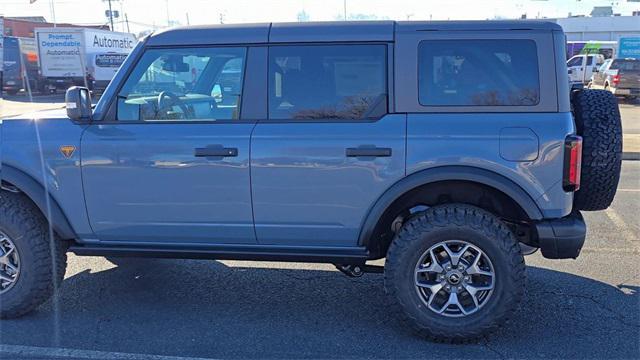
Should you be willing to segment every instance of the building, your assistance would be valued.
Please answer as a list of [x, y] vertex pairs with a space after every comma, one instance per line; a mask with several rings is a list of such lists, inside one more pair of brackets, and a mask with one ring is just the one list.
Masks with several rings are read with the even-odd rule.
[[607, 41], [618, 41], [622, 37], [640, 37], [640, 16], [599, 16], [595, 17], [575, 17], [552, 19], [562, 26], [567, 37], [568, 41], [592, 40]]
[[[34, 37], [34, 29], [37, 27], [54, 27], [54, 23], [47, 23], [44, 17], [37, 16], [35, 17], [2, 17], [4, 24], [2, 31], [3, 36], [30, 37], [30, 38]], [[55, 25], [59, 27], [78, 27], [100, 29], [108, 30], [110, 28], [106, 25], [100, 26], [95, 26], [77, 25], [65, 23], [56, 23]]]

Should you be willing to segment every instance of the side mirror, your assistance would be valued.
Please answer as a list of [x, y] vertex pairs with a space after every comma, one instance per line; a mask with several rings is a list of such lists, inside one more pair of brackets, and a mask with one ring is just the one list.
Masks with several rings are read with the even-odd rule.
[[66, 90], [65, 100], [67, 115], [71, 120], [90, 120], [92, 113], [92, 104], [89, 90], [85, 87], [73, 86]]

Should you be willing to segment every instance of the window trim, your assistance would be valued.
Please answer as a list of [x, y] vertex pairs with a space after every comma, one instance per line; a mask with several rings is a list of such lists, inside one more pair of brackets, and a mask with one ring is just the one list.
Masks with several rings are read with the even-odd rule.
[[[260, 119], [260, 123], [278, 123], [282, 124], [297, 123], [371, 123], [376, 122], [388, 115], [392, 113], [393, 99], [393, 43], [382, 41], [367, 41], [365, 42], [311, 42], [271, 43], [267, 44], [266, 68], [267, 74], [267, 90], [265, 94], [267, 105], [266, 113], [264, 119]], [[349, 46], [379, 45], [384, 46], [384, 69], [386, 111], [378, 117], [373, 118], [357, 119], [346, 118], [336, 119], [280, 119], [270, 118], [270, 106], [271, 74], [270, 70], [271, 60], [270, 56], [272, 47], [300, 46], [342, 46], [340, 45]]]
[[[417, 89], [418, 102], [421, 106], [426, 107], [458, 108], [463, 107], [476, 107], [480, 108], [489, 107], [503, 107], [507, 108], [514, 107], [524, 107], [533, 108], [540, 105], [542, 89], [540, 72], [539, 53], [538, 45], [535, 40], [527, 38], [516, 39], [512, 38], [508, 39], [456, 39], [424, 39], [418, 42], [417, 47], [417, 57], [416, 62], [417, 66], [416, 75], [418, 90]], [[450, 41], [472, 41], [475, 40], [504, 41], [524, 41], [532, 43], [535, 51], [537, 69], [536, 67], [537, 87], [538, 94], [537, 101], [533, 104], [529, 105], [515, 104], [502, 105], [482, 104], [455, 104], [451, 105], [443, 104], [426, 104], [422, 102], [420, 80], [422, 71], [420, 65], [421, 64], [420, 57], [423, 47], [426, 42], [443, 41], [441, 42]]]
[[[145, 46], [135, 59], [133, 65], [128, 68], [124, 76], [122, 81], [118, 83], [113, 96], [110, 100], [107, 112], [102, 120], [90, 121], [90, 125], [116, 124], [121, 125], [140, 125], [147, 124], [151, 125], [172, 124], [225, 124], [256, 123], [258, 120], [249, 120], [242, 117], [243, 100], [245, 91], [245, 85], [247, 81], [247, 67], [249, 56], [249, 49], [253, 46], [250, 44], [214, 45], [186, 45], [182, 46], [166, 45]], [[243, 74], [242, 89], [238, 106], [238, 119], [225, 119], [221, 120], [207, 119], [200, 120], [196, 119], [188, 120], [184, 119], [176, 120], [145, 120], [121, 121], [117, 119], [117, 115], [118, 97], [120, 92], [144, 55], [150, 50], [175, 49], [192, 49], [195, 48], [244, 48], [245, 52], [245, 56], [243, 66]]]

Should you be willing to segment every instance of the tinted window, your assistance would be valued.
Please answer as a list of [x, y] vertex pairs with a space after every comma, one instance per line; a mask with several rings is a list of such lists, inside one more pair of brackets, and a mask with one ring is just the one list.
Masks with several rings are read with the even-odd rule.
[[386, 45], [324, 45], [322, 46], [274, 46], [269, 49], [269, 118], [274, 119], [353, 119], [376, 118], [386, 113]]
[[539, 101], [539, 86], [537, 52], [535, 42], [530, 40], [432, 40], [421, 42], [419, 46], [419, 100], [422, 105], [445, 106], [451, 105], [466, 106], [527, 106], [536, 105]]
[[617, 69], [629, 71], [640, 71], [640, 60], [622, 59], [615, 59], [617, 60], [613, 60], [613, 62], [610, 68], [611, 69]]
[[567, 64], [568, 67], [578, 66], [582, 65], [583, 59], [583, 57], [577, 57], [570, 59]]
[[154, 120], [229, 120], [239, 118], [239, 107], [242, 90], [242, 83], [246, 50], [245, 48], [186, 48], [182, 49], [155, 49], [147, 50], [134, 69], [119, 94], [118, 107], [118, 120], [123, 121]]
[[587, 66], [592, 65], [593, 61], [593, 57], [591, 56], [587, 56]]

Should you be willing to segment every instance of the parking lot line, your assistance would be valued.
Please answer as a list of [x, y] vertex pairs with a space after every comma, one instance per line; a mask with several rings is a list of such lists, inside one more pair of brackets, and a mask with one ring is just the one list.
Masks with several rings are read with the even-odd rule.
[[617, 191], [622, 192], [640, 192], [640, 189], [617, 189]]
[[609, 219], [616, 227], [621, 232], [624, 239], [634, 245], [634, 249], [637, 249], [636, 244], [630, 239], [637, 239], [637, 235], [632, 231], [631, 232], [630, 228], [618, 213], [611, 207], [610, 207], [604, 211], [605, 214]]
[[0, 345], [0, 358], [10, 357], [37, 358], [87, 359], [91, 360], [96, 359], [134, 360], [211, 360], [206, 358], [184, 357], [180, 357], [156, 355], [130, 353], [99, 351], [51, 347], [41, 347], [14, 345]]

